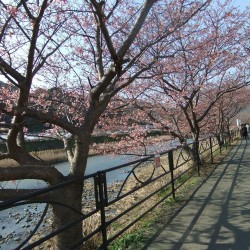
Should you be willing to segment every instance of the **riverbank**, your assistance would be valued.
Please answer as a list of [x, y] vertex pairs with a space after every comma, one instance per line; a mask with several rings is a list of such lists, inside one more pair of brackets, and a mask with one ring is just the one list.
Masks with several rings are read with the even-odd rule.
[[[67, 161], [67, 157], [66, 153], [64, 149], [55, 149], [51, 150], [47, 150], [43, 151], [31, 152], [32, 155], [38, 159], [40, 159], [46, 163], [47, 164], [54, 164], [58, 163], [65, 162]], [[0, 167], [6, 166], [4, 167], [13, 166], [18, 166], [19, 164], [13, 160], [11, 159], [3, 159], [5, 160], [0, 160]], [[93, 156], [97, 154], [96, 153], [95, 150], [90, 150], [90, 152], [89, 156]]]
[[[67, 156], [67, 155], [64, 149], [52, 149], [50, 150], [35, 151], [30, 153], [35, 157], [35, 158], [40, 159], [46, 163], [47, 164], [54, 164], [68, 161]], [[109, 143], [105, 143], [93, 144], [90, 149], [89, 154], [90, 158], [92, 156], [99, 155], [103, 154], [105, 151], [106, 155], [111, 154], [112, 154], [117, 151], [118, 146], [119, 142], [107, 142]], [[169, 141], [169, 148], [173, 147], [171, 143], [172, 141], [169, 136], [164, 135], [162, 136], [154, 137], [154, 143], [156, 144], [161, 142], [165, 142], [167, 144]], [[5, 167], [12, 166], [18, 166], [19, 164], [13, 160], [11, 159], [3, 159], [5, 160], [0, 160], [0, 167], [5, 166]]]
[[[3, 225], [0, 235], [0, 250], [15, 249], [33, 230], [42, 216], [45, 205], [43, 204], [28, 204], [30, 205], [20, 206], [13, 209], [6, 210], [6, 212], [2, 212], [0, 219], [0, 224]], [[123, 199], [121, 203], [119, 202], [109, 207], [106, 212], [107, 214], [107, 218], [112, 218], [118, 214], [122, 210], [131, 206], [136, 202], [139, 197], [144, 197], [148, 191], [143, 188], [132, 195]], [[94, 182], [92, 179], [84, 182], [84, 190], [82, 198], [83, 206], [81, 211], [85, 214], [91, 213], [96, 206], [96, 202], [94, 190]], [[122, 188], [123, 192], [127, 192], [135, 187], [136, 181], [133, 174], [131, 176], [124, 186], [123, 185], [123, 181], [118, 181], [118, 180], [108, 184], [107, 192], [110, 199], [114, 199]], [[51, 232], [52, 224], [52, 212], [50, 208], [39, 229], [35, 236], [33, 236], [31, 242], [37, 239], [42, 235], [45, 235], [49, 232]], [[100, 223], [98, 214], [96, 213], [84, 221], [85, 229], [87, 234], [91, 232]], [[137, 177], [142, 181], [148, 179], [149, 174], [148, 171], [152, 169], [152, 164], [147, 165], [143, 164], [135, 170]], [[120, 223], [123, 225], [137, 214], [137, 212], [129, 214], [124, 217]], [[53, 238], [43, 245], [43, 249], [53, 249]], [[93, 244], [99, 244], [100, 236], [98, 233], [95, 239], [87, 243], [93, 246]], [[162, 164], [167, 164], [167, 160], [162, 157]], [[126, 172], [124, 179], [130, 173]], [[156, 172], [160, 171], [160, 168], [156, 168]], [[121, 178], [121, 174], [119, 171], [119, 178]], [[96, 249], [95, 248], [85, 248], [88, 249]], [[144, 204], [144, 209], [146, 208]]]
[[[0, 223], [3, 225], [2, 232], [0, 236], [0, 242], [4, 243], [0, 249], [3, 250], [14, 249], [9, 244], [15, 245], [21, 242], [22, 239], [34, 228], [42, 214], [45, 205], [34, 204], [28, 208], [20, 206], [18, 211], [9, 211], [1, 218]], [[107, 218], [112, 219], [119, 213], [125, 209], [130, 207], [141, 199], [140, 197], [145, 197], [149, 190], [147, 185], [147, 188], [142, 188], [132, 194], [123, 200], [110, 206], [107, 211]], [[123, 181], [117, 181], [108, 185], [108, 196], [112, 199], [116, 197], [121, 188], [126, 193], [135, 188], [137, 182], [134, 175], [132, 175], [127, 181], [125, 186]], [[87, 214], [95, 207], [95, 198], [93, 190], [93, 182], [91, 181], [85, 184], [85, 191], [83, 195], [83, 212]], [[169, 212], [171, 217], [172, 212], [183, 203], [182, 197], [186, 198], [191, 186], [196, 186], [197, 182], [197, 179], [190, 179], [191, 182], [184, 186], [181, 192], [177, 197], [178, 204], [171, 202], [170, 207], [167, 206], [169, 211], [165, 211], [166, 215]], [[121, 218], [118, 224], [125, 225], [132, 219], [149, 206], [155, 202], [157, 197], [147, 200], [142, 207], [140, 206], [132, 212]], [[151, 163], [147, 165], [142, 165], [138, 168], [134, 172], [139, 180], [147, 180], [151, 172], [154, 171], [157, 176], [161, 174], [156, 172], [161, 170], [161, 168], [154, 169]], [[45, 218], [37, 237], [47, 234], [51, 228], [52, 219], [51, 211], [49, 210], [48, 214]], [[144, 219], [139, 223], [140, 225], [149, 224], [148, 222], [157, 221], [159, 217], [163, 218], [160, 212], [164, 210], [164, 206], [159, 206], [159, 210], [155, 210], [153, 218], [149, 217]], [[99, 217], [94, 215], [84, 222], [86, 227], [85, 228], [89, 230], [98, 225]], [[135, 225], [123, 236], [138, 234], [138, 229], [140, 226]], [[64, 152], [58, 152], [44, 151], [45, 155], [48, 160], [48, 152], [58, 160], [59, 155]], [[161, 164], [164, 165], [166, 171], [168, 163], [167, 158], [161, 157]], [[152, 192], [162, 183], [158, 181], [155, 185], [149, 187]], [[53, 240], [46, 242], [46, 249], [49, 249], [49, 245], [53, 245]], [[97, 237], [91, 244], [94, 242], [99, 243], [100, 234]], [[211, 170], [208, 166], [203, 169], [209, 172], [214, 168], [212, 167]], [[147, 228], [147, 233], [154, 230], [154, 228]], [[139, 242], [137, 240], [135, 249], [141, 249], [137, 247]], [[166, 179], [161, 181], [165, 183], [170, 181]], [[114, 233], [112, 227], [110, 233]], [[140, 228], [139, 233], [144, 232]], [[114, 245], [119, 244], [118, 242], [114, 242]], [[201, 175], [204, 173], [202, 169]], [[14, 225], [11, 227], [8, 225]]]

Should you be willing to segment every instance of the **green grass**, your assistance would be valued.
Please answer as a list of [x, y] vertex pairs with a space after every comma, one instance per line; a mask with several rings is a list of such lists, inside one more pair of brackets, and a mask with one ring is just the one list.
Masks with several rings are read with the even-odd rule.
[[[172, 196], [169, 197], [156, 209], [139, 222], [135, 229], [131, 230], [130, 232], [126, 232], [123, 234], [110, 245], [108, 249], [111, 250], [127, 250], [142, 249], [147, 241], [149, 239], [157, 232], [158, 226], [167, 221], [168, 215], [172, 215], [176, 209], [176, 207], [180, 207], [183, 203], [186, 198], [187, 198], [185, 194], [188, 188], [189, 189], [197, 183], [197, 177], [191, 177], [176, 193], [176, 197], [174, 200]], [[165, 196], [171, 192], [171, 187], [166, 187], [159, 195], [159, 199]], [[189, 178], [189, 174], [185, 174], [179, 178], [176, 183], [180, 184], [181, 182], [185, 181]]]
[[135, 242], [139, 242], [141, 241], [143, 237], [141, 233], [139, 232], [135, 232], [133, 233], [128, 233], [124, 234], [122, 238], [117, 239], [109, 248], [111, 250], [116, 250], [131, 249], [135, 249], [131, 246], [135, 244]]

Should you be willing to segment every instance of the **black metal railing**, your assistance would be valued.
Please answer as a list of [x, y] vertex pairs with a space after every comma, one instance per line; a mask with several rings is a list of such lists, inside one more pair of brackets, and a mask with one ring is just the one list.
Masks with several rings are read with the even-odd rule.
[[[192, 144], [190, 144], [162, 152], [157, 155], [152, 155], [105, 170], [77, 179], [72, 179], [54, 186], [43, 188], [31, 193], [6, 201], [0, 203], [0, 217], [7, 218], [8, 211], [12, 209], [18, 209], [19, 217], [22, 210], [24, 219], [27, 214], [33, 213], [33, 206], [27, 213], [26, 207], [36, 203], [36, 197], [41, 197], [44, 193], [54, 192], [78, 182], [82, 182], [84, 189], [82, 200], [82, 211], [78, 211], [73, 208], [68, 206], [66, 201], [62, 203], [44, 200], [44, 203], [36, 204], [41, 207], [41, 212], [36, 215], [38, 223], [30, 225], [28, 235], [19, 234], [19, 238], [13, 248], [18, 249], [32, 249], [35, 247], [46, 243], [56, 235], [79, 223], [83, 223], [83, 238], [73, 244], [70, 249], [74, 249], [81, 245], [85, 246], [88, 249], [107, 249], [110, 244], [122, 234], [126, 231], [133, 229], [134, 225], [168, 198], [171, 197], [175, 199], [176, 193], [187, 181], [199, 172], [199, 168], [193, 157], [193, 149]], [[57, 205], [66, 208], [79, 215], [77, 219], [59, 229], [55, 230], [51, 229], [51, 223], [52, 213], [50, 205]], [[213, 162], [215, 151], [219, 151], [221, 147], [215, 139], [210, 137], [199, 141], [199, 155], [202, 160]], [[118, 180], [120, 174], [126, 172], [126, 177], [118, 181], [109, 182], [109, 175], [116, 175]], [[1, 235], [0, 241], [3, 247], [9, 243], [5, 236]], [[20, 227], [26, 229], [25, 225], [19, 223]]]

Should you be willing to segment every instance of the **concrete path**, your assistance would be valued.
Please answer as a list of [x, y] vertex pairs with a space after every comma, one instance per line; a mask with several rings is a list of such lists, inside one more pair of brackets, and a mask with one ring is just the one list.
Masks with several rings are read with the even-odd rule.
[[250, 250], [250, 139], [239, 142], [196, 193], [193, 197], [171, 222], [153, 241], [146, 249], [151, 250], [244, 250]]

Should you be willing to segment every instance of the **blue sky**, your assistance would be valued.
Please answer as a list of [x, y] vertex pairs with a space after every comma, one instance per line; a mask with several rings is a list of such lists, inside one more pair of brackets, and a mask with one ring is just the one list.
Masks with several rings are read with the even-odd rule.
[[[238, 8], [239, 6], [241, 10], [243, 10], [248, 6], [249, 9], [250, 7], [250, 0], [232, 0], [233, 5], [237, 6]], [[0, 73], [0, 81], [3, 80], [1, 81], [5, 81], [5, 79]], [[3, 2], [8, 3], [12, 2], [13, 1], [7, 0], [3, 0]], [[136, 1], [140, 2], [143, 0], [138, 0]]]
[[242, 10], [246, 8], [247, 5], [250, 6], [250, 1], [248, 0], [233, 0], [233, 2], [235, 6], [239, 6]]

